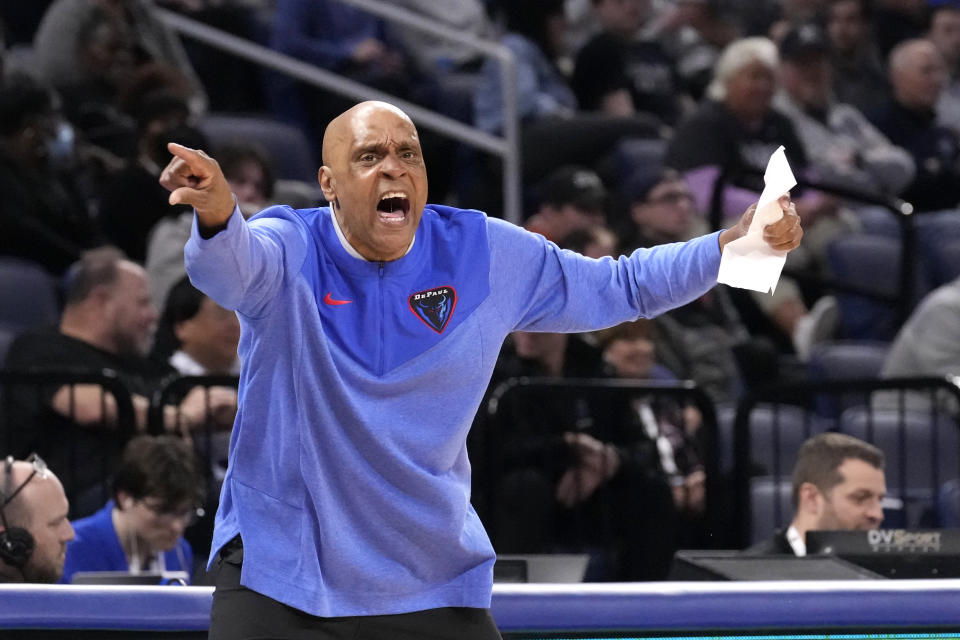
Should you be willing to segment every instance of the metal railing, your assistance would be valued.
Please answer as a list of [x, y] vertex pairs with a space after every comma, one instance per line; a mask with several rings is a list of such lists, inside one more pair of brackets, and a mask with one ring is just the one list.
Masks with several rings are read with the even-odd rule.
[[[705, 475], [705, 495], [704, 512], [695, 526], [700, 530], [694, 532], [703, 546], [722, 547], [730, 543], [722, 480], [718, 472], [716, 411], [713, 402], [708, 395], [691, 381], [668, 382], [636, 379], [530, 378], [510, 378], [492, 390], [481, 413], [472, 440], [471, 458], [474, 463], [474, 502], [496, 547], [498, 526], [497, 502], [509, 496], [501, 495], [499, 483], [505, 478], [504, 469], [519, 455], [525, 455], [517, 448], [539, 445], [533, 441], [524, 441], [524, 434], [518, 434], [517, 410], [536, 412], [547, 405], [566, 402], [573, 398], [584, 398], [595, 407], [630, 406], [631, 400], [643, 398], [653, 403], [666, 403], [676, 408], [690, 405], [699, 410], [703, 422], [696, 433], [695, 443]], [[604, 425], [608, 435], [622, 430], [621, 437], [631, 437], [622, 423], [614, 425]], [[560, 444], [563, 426], [553, 425], [557, 429], [552, 438]], [[631, 442], [621, 442], [615, 446], [630, 446]], [[606, 504], [602, 507], [618, 509], [617, 505]], [[549, 451], [544, 459], [552, 460]], [[681, 416], [681, 428], [686, 427]], [[595, 522], [586, 526], [598, 526]]]
[[502, 78], [504, 115], [504, 137], [494, 136], [429, 109], [367, 86], [298, 59], [165, 9], [154, 8], [155, 13], [165, 25], [181, 35], [304, 82], [356, 100], [380, 100], [392, 103], [404, 111], [419, 125], [501, 158], [504, 165], [502, 184], [504, 195], [504, 218], [518, 225], [522, 220], [520, 132], [515, 85], [515, 61], [511, 50], [499, 44], [456, 31], [399, 7], [370, 0], [339, 0], [386, 19], [440, 38], [450, 40], [498, 61]]
[[[109, 497], [108, 480], [120, 458], [122, 448], [136, 431], [136, 420], [131, 394], [114, 371], [106, 369], [100, 372], [73, 370], [18, 370], [0, 369], [0, 452], [21, 457], [34, 450], [44, 459], [63, 484], [74, 515], [85, 515], [100, 507]], [[111, 416], [107, 398], [112, 398], [113, 419], [80, 425], [70, 418], [76, 414], [76, 385], [97, 385], [100, 389], [100, 416]], [[69, 388], [68, 407], [65, 415], [52, 408], [50, 401], [58, 389]]]
[[[799, 281], [817, 285], [841, 293], [849, 293], [887, 304], [896, 310], [897, 326], [903, 326], [914, 307], [915, 301], [917, 269], [917, 235], [915, 225], [915, 211], [912, 204], [902, 199], [847, 186], [810, 180], [802, 177], [797, 177], [797, 187], [813, 189], [864, 205], [877, 206], [890, 213], [899, 223], [901, 230], [901, 258], [897, 279], [897, 291], [893, 294], [848, 283], [838, 278], [824, 277], [786, 267], [783, 273]], [[722, 228], [725, 216], [724, 201], [724, 191], [731, 183], [734, 170], [730, 167], [722, 167], [714, 183], [710, 201], [709, 222], [713, 230]], [[739, 173], [759, 178], [764, 175], [759, 170], [740, 168]]]

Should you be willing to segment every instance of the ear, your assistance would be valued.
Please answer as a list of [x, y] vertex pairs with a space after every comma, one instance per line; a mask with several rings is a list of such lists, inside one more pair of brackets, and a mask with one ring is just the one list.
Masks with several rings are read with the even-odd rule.
[[808, 513], [814, 515], [819, 515], [822, 507], [823, 496], [817, 487], [812, 483], [806, 482], [801, 484], [798, 495], [798, 503], [797, 508], [798, 512]]
[[325, 199], [331, 203], [335, 202], [337, 198], [335, 183], [332, 171], [328, 166], [321, 166], [318, 172], [318, 181]]
[[129, 509], [133, 507], [134, 500], [132, 496], [126, 492], [121, 490], [117, 490], [115, 498], [115, 502], [117, 506], [121, 511]]
[[182, 344], [190, 327], [191, 319], [181, 321], [173, 325], [172, 330], [174, 335], [179, 343]]
[[641, 226], [645, 221], [645, 204], [641, 202], [636, 202], [631, 204], [629, 210], [631, 219], [635, 225]]

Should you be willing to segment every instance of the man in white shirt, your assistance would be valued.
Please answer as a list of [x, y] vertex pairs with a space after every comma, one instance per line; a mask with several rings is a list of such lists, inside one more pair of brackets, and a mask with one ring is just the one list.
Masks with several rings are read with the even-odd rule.
[[791, 525], [784, 531], [777, 531], [772, 538], [761, 542], [746, 551], [751, 555], [767, 555], [790, 554], [801, 557], [806, 555], [806, 533], [810, 531], [831, 530], [869, 530], [879, 528], [883, 518], [882, 501], [886, 493], [883, 452], [875, 446], [845, 434], [829, 432], [816, 435], [805, 442], [799, 451], [793, 473], [793, 502], [795, 510]]

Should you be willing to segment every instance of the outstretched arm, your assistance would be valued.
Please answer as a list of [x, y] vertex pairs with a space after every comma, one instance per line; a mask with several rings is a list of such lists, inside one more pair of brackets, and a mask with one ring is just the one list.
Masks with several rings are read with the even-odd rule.
[[174, 156], [161, 173], [160, 184], [171, 191], [168, 202], [172, 205], [187, 204], [194, 207], [202, 235], [210, 237], [225, 227], [235, 208], [235, 200], [229, 185], [217, 161], [201, 150], [196, 150], [174, 143], [168, 143], [168, 149]]

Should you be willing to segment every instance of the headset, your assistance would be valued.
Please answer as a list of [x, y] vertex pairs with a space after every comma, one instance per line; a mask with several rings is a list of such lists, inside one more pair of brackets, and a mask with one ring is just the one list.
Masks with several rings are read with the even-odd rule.
[[13, 456], [8, 456], [4, 463], [4, 489], [0, 494], [0, 516], [4, 529], [0, 533], [0, 559], [7, 564], [16, 568], [23, 574], [23, 569], [29, 560], [35, 548], [35, 539], [27, 529], [20, 527], [10, 527], [5, 516], [5, 509], [33, 478], [39, 472], [36, 463], [37, 458], [31, 456], [34, 460], [34, 469], [24, 482], [10, 492], [14, 460]]

